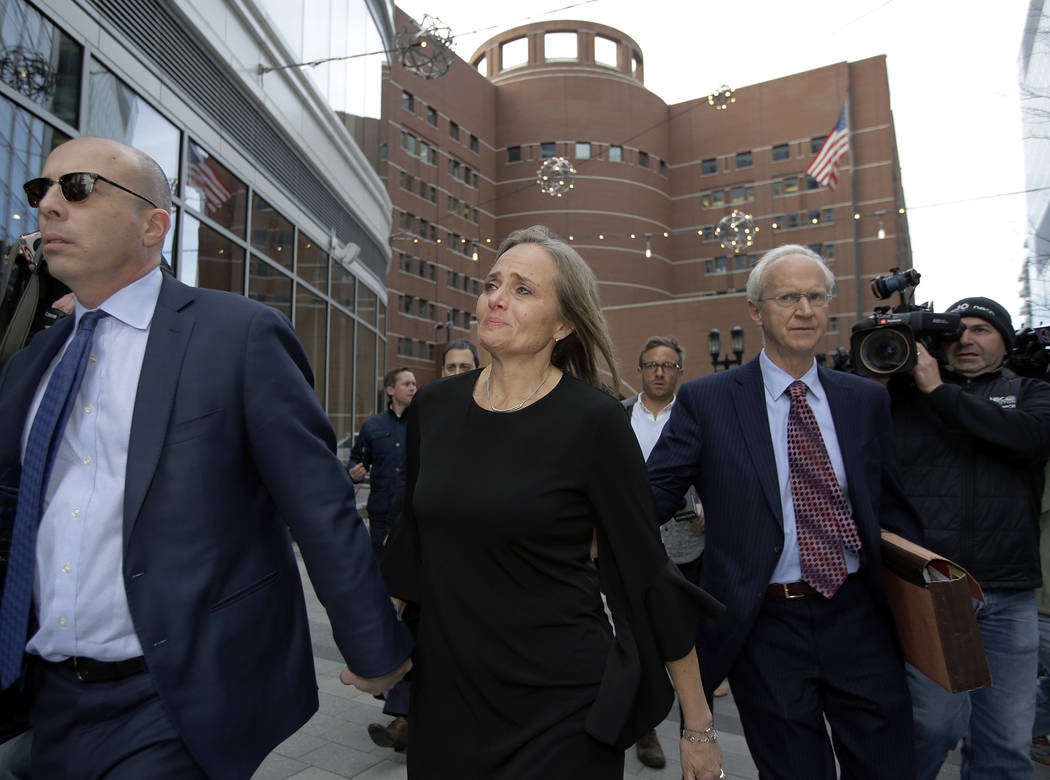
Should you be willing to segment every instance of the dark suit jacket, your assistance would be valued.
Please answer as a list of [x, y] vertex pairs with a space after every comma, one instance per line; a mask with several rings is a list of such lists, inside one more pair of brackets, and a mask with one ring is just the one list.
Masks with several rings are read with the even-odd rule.
[[[739, 368], [686, 382], [679, 390], [675, 407], [647, 463], [660, 521], [667, 519], [678, 507], [689, 484], [696, 484], [706, 514], [705, 549], [699, 585], [728, 606], [725, 615], [701, 623], [697, 641], [706, 690], [712, 690], [729, 672], [756, 619], [784, 543], [783, 517], [760, 366], [757, 358]], [[828, 398], [845, 467], [849, 495], [862, 544], [860, 573], [892, 632], [892, 622], [881, 583], [880, 526], [917, 541], [922, 540], [919, 521], [903, 493], [899, 477], [888, 394], [877, 382], [821, 368], [818, 373]]]
[[[395, 618], [355, 505], [352, 484], [335, 454], [334, 434], [311, 388], [312, 376], [304, 351], [289, 323], [276, 311], [241, 296], [188, 287], [165, 275], [149, 334], [133, 412], [125, 487], [123, 572], [130, 611], [151, 676], [188, 749], [210, 777], [247, 778], [270, 750], [302, 724], [317, 708], [316, 682], [301, 582], [285, 522], [292, 529], [317, 592], [329, 613], [336, 642], [353, 672], [372, 677], [391, 672], [410, 654], [411, 639]], [[16, 485], [23, 425], [39, 379], [71, 331], [72, 316], [39, 335], [9, 362], [0, 379], [0, 477]]]

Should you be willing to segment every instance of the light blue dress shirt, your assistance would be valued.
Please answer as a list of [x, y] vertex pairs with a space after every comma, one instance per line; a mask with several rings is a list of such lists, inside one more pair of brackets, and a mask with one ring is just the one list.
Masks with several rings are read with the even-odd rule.
[[[40, 626], [27, 645], [27, 650], [52, 662], [76, 655], [103, 661], [125, 660], [143, 654], [129, 613], [122, 570], [125, 475], [133, 410], [150, 325], [160, 291], [161, 271], [157, 268], [113, 294], [98, 307], [109, 315], [97, 324], [84, 378], [61, 440], [47, 490], [37, 542], [33, 594]], [[22, 443], [23, 456], [31, 425], [50, 376], [68, 345], [69, 339], [42, 378], [28, 416]], [[76, 302], [76, 325], [87, 309]]]
[[[767, 412], [777, 471], [779, 493], [781, 498], [784, 532], [784, 546], [777, 565], [770, 579], [770, 583], [793, 583], [802, 580], [799, 557], [795, 515], [788, 460], [787, 427], [791, 401], [787, 389], [796, 379], [774, 364], [763, 348], [759, 361], [763, 379]], [[801, 378], [808, 388], [807, 399], [819, 427], [833, 470], [845, 497], [849, 500], [844, 464], [826, 394], [820, 382], [816, 361]], [[843, 547], [847, 569], [852, 574], [860, 568], [859, 555]]]

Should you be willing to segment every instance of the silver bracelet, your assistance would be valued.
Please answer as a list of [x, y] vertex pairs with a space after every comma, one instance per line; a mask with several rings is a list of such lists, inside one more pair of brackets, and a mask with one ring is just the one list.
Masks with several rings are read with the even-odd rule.
[[702, 731], [699, 731], [683, 727], [682, 739], [695, 744], [706, 744], [718, 741], [718, 735], [713, 726], [713, 725]]

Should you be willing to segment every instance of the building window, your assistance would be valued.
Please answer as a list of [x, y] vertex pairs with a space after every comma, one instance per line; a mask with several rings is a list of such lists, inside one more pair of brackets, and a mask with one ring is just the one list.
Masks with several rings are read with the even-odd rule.
[[643, 151], [638, 151], [638, 164], [640, 167], [649, 168], [650, 166], [650, 157], [648, 153]]
[[819, 137], [815, 137], [811, 139], [811, 153], [815, 154], [819, 151], [823, 144], [826, 139], [826, 136], [821, 136]]
[[401, 100], [402, 108], [407, 111], [414, 113], [414, 98], [412, 94], [407, 91], [403, 91]]
[[820, 188], [820, 183], [815, 179], [812, 176], [806, 175], [806, 190], [816, 190]]
[[525, 65], [528, 61], [528, 43], [527, 38], [524, 37], [503, 43], [500, 48], [501, 54], [502, 68], [505, 70]]
[[788, 160], [790, 157], [790, 148], [788, 143], [781, 144], [775, 145], [772, 148], [772, 158], [774, 162], [779, 161]]
[[588, 142], [575, 142], [575, 159], [591, 159], [591, 144]]
[[618, 66], [617, 56], [618, 50], [618, 44], [615, 40], [599, 35], [594, 35], [594, 55], [596, 64], [609, 66], [614, 68]]
[[808, 210], [806, 215], [807, 221], [811, 224], [819, 224], [820, 220], [820, 209], [816, 210]]
[[507, 148], [507, 163], [514, 163], [522, 161], [521, 146], [512, 146]]
[[740, 271], [747, 270], [748, 266], [748, 258], [744, 255], [735, 255], [732, 259], [732, 267], [734, 271]]
[[710, 195], [711, 206], [718, 207], [725, 205], [725, 193], [722, 189], [717, 191], [713, 191]]
[[402, 131], [401, 136], [401, 147], [407, 151], [408, 153], [413, 155], [416, 153], [415, 142], [415, 138], [410, 134]]
[[821, 218], [823, 223], [827, 224], [831, 224], [833, 221], [833, 208], [823, 208]]
[[548, 159], [556, 156], [557, 150], [555, 142], [542, 142], [540, 145], [541, 159]]
[[799, 218], [797, 213], [790, 213], [786, 215], [785, 214], [783, 227], [790, 229], [798, 228], [799, 224]]
[[738, 152], [736, 158], [736, 168], [739, 169], [752, 167], [753, 161], [752, 151]]
[[432, 107], [427, 107], [426, 112], [426, 121], [431, 125], [436, 127], [438, 122], [438, 115], [436, 109]]
[[825, 244], [823, 247], [823, 256], [826, 260], [831, 261], [835, 259], [835, 246], [832, 244]]
[[609, 161], [622, 162], [623, 160], [623, 147], [618, 145], [610, 145], [609, 150]]
[[716, 158], [703, 159], [701, 166], [701, 175], [708, 175], [717, 174], [718, 171]]
[[661, 160], [659, 164], [659, 171], [660, 175], [666, 177], [668, 174], [668, 167], [665, 161]]
[[454, 140], [459, 140], [459, 127], [457, 123], [450, 121], [449, 124], [449, 133], [450, 137]]
[[575, 61], [578, 55], [577, 32], [551, 32], [544, 35], [544, 57], [546, 61], [560, 60], [565, 61]]
[[838, 318], [834, 316], [828, 318], [828, 333], [838, 333]]
[[736, 186], [731, 188], [730, 193], [730, 203], [734, 204], [746, 202], [746, 188], [743, 186]]
[[471, 152], [477, 154], [479, 151], [479, 142], [477, 136], [471, 133], [470, 138], [469, 145]]
[[781, 181], [783, 194], [789, 194], [799, 192], [799, 183], [797, 177], [787, 177]]

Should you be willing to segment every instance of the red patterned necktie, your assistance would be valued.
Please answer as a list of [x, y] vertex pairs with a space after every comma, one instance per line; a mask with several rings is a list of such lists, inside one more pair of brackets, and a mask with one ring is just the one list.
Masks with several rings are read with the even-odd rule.
[[796, 519], [796, 528], [802, 579], [828, 598], [835, 594], [847, 577], [843, 545], [856, 553], [862, 546], [848, 504], [835, 475], [818, 424], [806, 399], [807, 385], [798, 379], [789, 386], [791, 405], [788, 420], [788, 453], [790, 480]]

